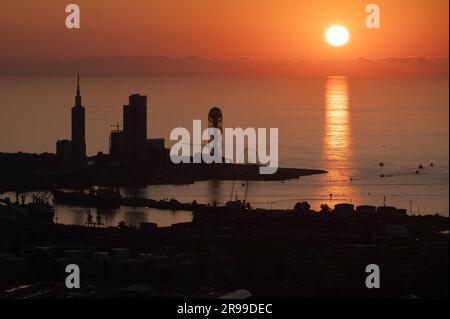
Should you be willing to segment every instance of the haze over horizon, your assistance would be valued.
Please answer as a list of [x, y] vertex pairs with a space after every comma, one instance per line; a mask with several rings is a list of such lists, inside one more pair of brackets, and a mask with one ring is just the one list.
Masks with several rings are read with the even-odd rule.
[[293, 76], [297, 77], [338, 75], [359, 76], [448, 76], [449, 59], [442, 57], [397, 57], [375, 58], [363, 58], [309, 61], [305, 60], [280, 60], [252, 57], [227, 58], [190, 56], [186, 57], [149, 56], [125, 57], [119, 57], [81, 58], [66, 60], [57, 59], [41, 61], [37, 63], [26, 63], [13, 64], [6, 61], [0, 61], [0, 75], [7, 76], [73, 76], [80, 71], [85, 76], [269, 76]]

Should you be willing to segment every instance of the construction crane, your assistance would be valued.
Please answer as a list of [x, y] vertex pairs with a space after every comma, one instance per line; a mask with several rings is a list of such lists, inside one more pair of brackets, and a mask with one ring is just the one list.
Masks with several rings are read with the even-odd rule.
[[119, 122], [115, 122], [117, 123], [115, 124], [110, 125], [111, 127], [116, 128], [115, 131], [120, 131], [120, 126]]
[[[247, 203], [247, 199], [248, 193], [249, 183], [248, 178], [243, 185], [244, 186], [245, 186], [243, 201], [245, 203]], [[232, 184], [230, 200], [231, 202], [233, 199], [233, 195], [235, 191], [235, 185], [236, 181], [237, 180], [233, 179], [233, 184]], [[243, 158], [242, 157], [251, 148], [247, 147], [248, 148], [245, 148], [240, 156], [239, 161]], [[256, 159], [256, 164], [259, 165], [259, 159], [257, 151], [255, 149]], [[244, 163], [245, 161], [245, 156], [244, 158]], [[236, 201], [237, 199], [237, 194], [236, 196]], [[243, 164], [247, 164], [249, 163], [245, 163]]]

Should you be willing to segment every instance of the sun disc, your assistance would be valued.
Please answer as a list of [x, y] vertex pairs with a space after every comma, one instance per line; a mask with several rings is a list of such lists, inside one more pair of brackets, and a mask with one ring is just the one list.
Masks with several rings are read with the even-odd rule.
[[325, 36], [327, 43], [328, 43], [333, 46], [338, 47], [345, 45], [348, 42], [349, 38], [349, 34], [348, 30], [344, 27], [340, 25], [335, 25], [330, 27], [329, 27], [326, 32]]

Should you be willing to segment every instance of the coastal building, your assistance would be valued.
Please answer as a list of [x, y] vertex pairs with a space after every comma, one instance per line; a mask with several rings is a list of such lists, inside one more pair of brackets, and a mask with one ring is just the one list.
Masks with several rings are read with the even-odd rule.
[[129, 104], [123, 106], [123, 148], [125, 161], [130, 164], [140, 164], [144, 162], [146, 158], [147, 142], [147, 97], [139, 94], [134, 94], [129, 97]]
[[83, 166], [86, 162], [86, 153], [85, 130], [85, 109], [82, 105], [82, 100], [80, 92], [80, 88], [79, 73], [77, 76], [77, 89], [75, 99], [75, 105], [72, 109], [71, 114], [71, 154], [71, 160], [74, 166]]
[[146, 161], [155, 162], [159, 162], [164, 160], [166, 156], [165, 140], [162, 138], [147, 139], [147, 97], [139, 94], [134, 94], [129, 97], [129, 104], [123, 106], [123, 130], [120, 130], [120, 124], [111, 125], [116, 129], [111, 131], [110, 136], [109, 152], [111, 160], [119, 161], [123, 161], [132, 167], [137, 165], [141, 167]]
[[147, 146], [149, 151], [154, 150], [158, 151], [160, 150], [164, 150], [165, 146], [165, 139], [161, 138], [156, 138], [152, 139], [148, 139], [147, 142]]
[[113, 130], [110, 135], [110, 139], [109, 152], [111, 159], [116, 160], [121, 160], [123, 157], [123, 131], [119, 130]]
[[64, 140], [58, 140], [56, 144], [56, 154], [59, 160], [65, 163], [69, 163], [71, 158], [71, 141], [66, 139], [62, 139]]
[[339, 203], [341, 204], [336, 204], [334, 207], [334, 212], [336, 215], [337, 216], [349, 216], [353, 214], [355, 212], [353, 204], [343, 203]]
[[356, 207], [356, 213], [365, 214], [375, 214], [376, 212], [376, 208], [375, 206], [365, 205], [361, 205]]
[[208, 120], [210, 129], [211, 128], [216, 128], [222, 131], [222, 125], [223, 117], [222, 112], [218, 107], [215, 107], [211, 108], [208, 114]]
[[[215, 107], [211, 108], [208, 114], [208, 127], [217, 129], [222, 133], [223, 133], [223, 129], [222, 125], [223, 117], [222, 111], [218, 107]], [[214, 147], [211, 151], [211, 155], [213, 156], [215, 151], [221, 148], [223, 146], [217, 144], [217, 141], [215, 141]], [[210, 143], [213, 137], [211, 135], [210, 139]]]
[[148, 139], [147, 142], [147, 154], [150, 161], [155, 162], [160, 162], [164, 160], [166, 155], [165, 143], [165, 139], [161, 138], [156, 138], [152, 139]]
[[388, 206], [379, 206], [381, 207], [377, 207], [377, 213], [379, 214], [383, 214], [387, 215], [392, 214], [406, 215], [407, 213], [408, 212], [404, 209], [397, 209], [396, 207]]

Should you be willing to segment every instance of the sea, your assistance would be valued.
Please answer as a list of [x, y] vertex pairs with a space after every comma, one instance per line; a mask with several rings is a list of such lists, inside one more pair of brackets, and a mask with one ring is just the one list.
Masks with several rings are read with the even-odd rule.
[[[128, 96], [137, 93], [148, 96], [148, 138], [165, 138], [165, 147], [170, 148], [176, 141], [169, 141], [170, 133], [174, 128], [183, 127], [192, 130], [192, 120], [200, 119], [206, 129], [208, 111], [213, 107], [219, 107], [223, 114], [223, 127], [236, 128], [278, 128], [279, 149], [279, 166], [286, 167], [320, 169], [327, 170], [327, 174], [303, 177], [293, 180], [272, 182], [252, 181], [205, 181], [187, 185], [154, 185], [133, 189], [121, 189], [122, 195], [138, 194], [153, 199], [175, 198], [181, 202], [222, 203], [236, 199], [244, 199], [256, 208], [291, 209], [298, 201], [307, 201], [313, 209], [319, 209], [321, 204], [351, 203], [357, 205], [394, 206], [407, 209], [408, 214], [434, 214], [449, 215], [449, 77], [349, 77], [337, 75], [311, 78], [191, 77], [97, 77], [81, 75], [81, 88], [82, 102], [86, 109], [86, 129], [87, 151], [89, 155], [108, 152], [110, 131], [122, 123], [122, 106], [128, 103]], [[0, 77], [0, 152], [56, 152], [56, 140], [70, 138], [71, 108], [75, 103], [76, 76], [70, 77]], [[138, 226], [140, 222], [152, 222], [162, 227], [192, 220], [192, 213], [183, 211], [163, 211], [146, 208], [121, 207], [115, 211], [97, 211], [109, 225], [117, 225], [120, 221]], [[57, 206], [55, 221], [67, 224], [84, 224], [86, 220], [86, 208]], [[13, 196], [7, 193], [1, 196]]]

